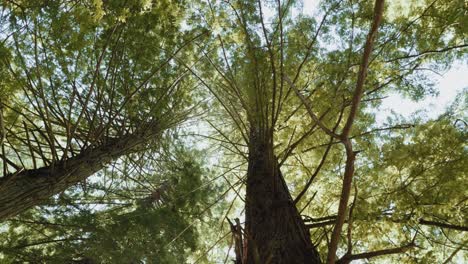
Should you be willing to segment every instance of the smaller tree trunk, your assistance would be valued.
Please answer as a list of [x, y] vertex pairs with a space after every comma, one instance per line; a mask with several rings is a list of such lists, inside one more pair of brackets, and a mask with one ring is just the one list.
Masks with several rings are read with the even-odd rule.
[[0, 178], [0, 221], [16, 215], [36, 205], [40, 205], [46, 201], [52, 196], [64, 191], [69, 187], [81, 182], [98, 171], [104, 168], [107, 164], [121, 156], [127, 154], [153, 137], [160, 134], [153, 129], [138, 133], [132, 134], [118, 138], [110, 139], [104, 144], [83, 151], [79, 154], [71, 158], [63, 160], [54, 164], [54, 166], [48, 166], [36, 169], [26, 170]]

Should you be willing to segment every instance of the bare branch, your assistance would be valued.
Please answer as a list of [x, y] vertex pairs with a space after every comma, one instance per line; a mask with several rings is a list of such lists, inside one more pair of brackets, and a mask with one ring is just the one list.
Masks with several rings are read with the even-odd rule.
[[[316, 168], [313, 174], [312, 174], [307, 182], [299, 194], [294, 200], [294, 204], [297, 204], [303, 196], [305, 194], [320, 171], [325, 162], [331, 148], [332, 144], [331, 144], [329, 144], [326, 149], [324, 153], [320, 162]], [[331, 143], [332, 139], [333, 140], [332, 138], [330, 142]]]
[[457, 45], [448, 47], [442, 49], [434, 50], [429, 50], [421, 51], [421, 52], [417, 54], [407, 55], [391, 59], [384, 61], [387, 63], [405, 59], [416, 58], [427, 55], [432, 54], [442, 53], [458, 49], [460, 49], [468, 47], [468, 44], [459, 44], [461, 45]]
[[453, 251], [450, 255], [443, 263], [444, 264], [449, 264], [453, 258], [459, 251], [463, 249], [464, 245], [463, 243], [462, 245], [461, 245]]
[[393, 254], [400, 254], [405, 252], [409, 250], [415, 246], [414, 242], [409, 244], [401, 247], [379, 250], [363, 253], [350, 255], [346, 255], [342, 258], [337, 261], [337, 264], [345, 264], [349, 263], [354, 260], [363, 259], [368, 259], [381, 256]]
[[[457, 225], [428, 220], [421, 218], [417, 221], [421, 225], [432, 226], [459, 231], [468, 232], [468, 227], [466, 226]], [[331, 216], [323, 217], [315, 219], [310, 217], [303, 221], [306, 222], [313, 222], [313, 224], [307, 224], [306, 227], [310, 229], [335, 224], [337, 215], [333, 215]], [[410, 218], [404, 219], [394, 219], [387, 217], [384, 215], [373, 220], [385, 220], [396, 223], [405, 223], [410, 221]], [[349, 222], [345, 219], [345, 223]]]
[[445, 228], [450, 229], [461, 231], [468, 232], [468, 227], [466, 226], [462, 226], [450, 224], [439, 222], [427, 220], [426, 220], [422, 218], [420, 219], [419, 220], [419, 224], [423, 225], [436, 226], [441, 228]]

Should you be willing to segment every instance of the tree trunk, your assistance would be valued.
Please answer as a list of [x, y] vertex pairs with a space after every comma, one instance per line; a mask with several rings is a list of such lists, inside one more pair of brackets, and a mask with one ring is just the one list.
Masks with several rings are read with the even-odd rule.
[[246, 221], [245, 239], [247, 243], [247, 264], [262, 264], [266, 263], [273, 264], [310, 264], [321, 263], [319, 255], [311, 242], [309, 234], [294, 204], [273, 152], [273, 142], [269, 139], [264, 139], [260, 136], [251, 133], [249, 145], [249, 162], [247, 176]]
[[53, 166], [48, 166], [36, 169], [26, 170], [0, 178], [0, 221], [16, 215], [36, 205], [42, 204], [52, 196], [60, 193], [72, 186], [84, 180], [98, 171], [102, 169], [110, 162], [123, 155], [127, 154], [159, 133], [155, 133], [157, 129], [149, 129], [145, 132], [132, 134], [118, 138], [109, 139], [106, 143], [93, 148], [87, 149], [75, 156], [55, 163]]

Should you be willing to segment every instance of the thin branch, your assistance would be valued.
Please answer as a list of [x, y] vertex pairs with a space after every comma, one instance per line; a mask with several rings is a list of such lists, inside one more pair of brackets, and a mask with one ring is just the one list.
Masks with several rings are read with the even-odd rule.
[[330, 129], [325, 126], [313, 111], [309, 101], [307, 99], [304, 95], [302, 95], [295, 85], [289, 78], [288, 76], [284, 76], [285, 79], [305, 106], [307, 111], [310, 116], [324, 132], [332, 137], [339, 139], [341, 137], [330, 130]]
[[393, 254], [400, 254], [405, 252], [409, 250], [414, 247], [415, 247], [415, 243], [410, 243], [410, 244], [403, 246], [395, 248], [379, 250], [363, 253], [351, 255], [345, 255], [344, 257], [337, 261], [337, 264], [346, 264], [351, 262], [352, 261], [360, 259], [368, 259], [381, 256]]
[[[297, 204], [307, 191], [311, 185], [313, 181], [316, 177], [320, 171], [323, 165], [324, 165], [328, 155], [331, 148], [332, 144], [330, 144], [329, 144], [326, 149], [319, 164], [316, 168], [313, 174], [312, 174], [300, 193], [299, 194], [294, 200], [294, 204]], [[330, 142], [331, 143], [332, 139], [333, 140], [332, 138]]]
[[423, 225], [436, 226], [441, 228], [445, 228], [450, 229], [461, 231], [468, 232], [468, 227], [466, 226], [462, 226], [450, 224], [439, 222], [427, 220], [420, 218], [419, 220], [419, 224]]
[[449, 264], [455, 255], [462, 249], [463, 249], [464, 245], [463, 244], [461, 245], [453, 251], [449, 257], [442, 263], [444, 264]]
[[369, 63], [369, 59], [373, 48], [373, 44], [378, 32], [378, 28], [383, 16], [384, 0], [376, 0], [374, 10], [374, 19], [365, 44], [363, 56], [359, 71], [358, 78], [351, 104], [351, 107], [349, 115], [340, 137], [345, 147], [347, 157], [340, 199], [338, 209], [338, 215], [329, 246], [327, 261], [328, 264], [334, 264], [339, 241], [342, 229], [346, 216], [347, 207], [352, 185], [352, 181], [354, 174], [354, 163], [356, 154], [353, 150], [351, 141], [348, 137], [357, 114], [363, 93], [363, 88]]
[[[421, 218], [417, 221], [421, 225], [432, 226], [459, 231], [468, 232], [468, 227], [466, 226], [457, 225], [428, 220]], [[313, 222], [313, 224], [307, 224], [306, 227], [310, 229], [335, 224], [337, 215], [331, 215], [333, 216], [328, 216], [315, 219], [313, 218], [308, 218], [303, 222]], [[410, 222], [410, 218], [400, 219], [393, 219], [388, 217], [384, 214], [371, 221], [380, 220], [387, 220], [391, 222], [398, 223], [405, 223]], [[349, 222], [345, 219], [345, 223]]]
[[460, 44], [462, 45], [457, 45], [436, 50], [429, 50], [423, 51], [417, 54], [409, 55], [407, 55], [391, 59], [384, 61], [387, 63], [396, 61], [400, 60], [405, 59], [415, 58], [430, 54], [438, 53], [442, 53], [450, 51], [456, 49], [460, 49], [468, 47], [468, 44]]
[[[287, 147], [279, 156], [282, 157], [280, 162], [279, 164], [280, 168], [291, 154], [292, 154], [296, 147], [298, 147], [301, 142], [310, 136], [315, 133], [317, 124], [315, 123], [309, 128], [310, 129], [306, 132], [298, 139], [293, 143], [289, 143]], [[329, 108], [320, 116], [319, 120], [321, 120], [328, 114], [331, 109]], [[294, 138], [294, 132], [291, 136], [290, 141]]]

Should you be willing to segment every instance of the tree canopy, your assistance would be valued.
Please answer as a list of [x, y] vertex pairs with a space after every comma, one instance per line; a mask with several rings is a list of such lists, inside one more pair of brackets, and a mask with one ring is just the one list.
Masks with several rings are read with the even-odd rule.
[[459, 0], [366, 1], [346, 0], [321, 0], [315, 10], [305, 10], [301, 0], [156, 1], [88, 0], [60, 1], [4, 1], [0, 7], [0, 148], [0, 263], [229, 263], [393, 263], [456, 263], [468, 260], [467, 166], [466, 88], [445, 111], [433, 119], [417, 113], [410, 116], [384, 115], [380, 107], [387, 96], [394, 93], [415, 101], [445, 93], [435, 88], [435, 77], [468, 58], [466, 2]]

